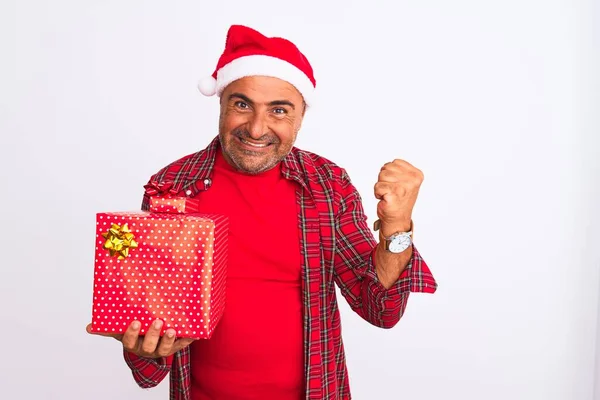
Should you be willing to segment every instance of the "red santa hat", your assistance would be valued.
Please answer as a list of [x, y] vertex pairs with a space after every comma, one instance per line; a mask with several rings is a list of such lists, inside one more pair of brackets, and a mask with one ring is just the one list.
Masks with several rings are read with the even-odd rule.
[[275, 77], [286, 81], [293, 85], [302, 95], [307, 105], [311, 104], [316, 83], [311, 66], [307, 59], [292, 42], [282, 38], [274, 37], [267, 37], [251, 28], [239, 25], [232, 25], [228, 32], [224, 51], [219, 59], [215, 70], [212, 75], [201, 80], [198, 85], [200, 92], [207, 96], [220, 95], [225, 87], [237, 79], [249, 76], [262, 76]]

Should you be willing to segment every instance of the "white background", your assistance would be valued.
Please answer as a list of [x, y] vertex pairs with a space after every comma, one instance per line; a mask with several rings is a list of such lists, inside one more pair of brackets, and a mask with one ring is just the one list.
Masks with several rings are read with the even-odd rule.
[[600, 21], [591, 1], [543, 0], [298, 1], [294, 2], [116, 1], [5, 1], [0, 2], [0, 199], [2, 212], [0, 298], [0, 399], [167, 399], [167, 381], [152, 391], [138, 389], [122, 359], [119, 342], [84, 333], [91, 316], [95, 212], [139, 209], [143, 184], [160, 166], [204, 147], [217, 132], [218, 100], [201, 96], [195, 86], [198, 79], [211, 73], [223, 47], [226, 30], [233, 23], [247, 24], [267, 34], [291, 39], [310, 57], [318, 82], [318, 103], [308, 114], [297, 145], [325, 156], [347, 168], [362, 196], [371, 221], [376, 217], [372, 188], [382, 163], [403, 157], [424, 171], [426, 177], [415, 212], [417, 245], [441, 285], [435, 295], [412, 295], [404, 320], [393, 330], [377, 330], [355, 316], [340, 297], [352, 389], [355, 399], [468, 400], [591, 400], [597, 388], [598, 298], [600, 275], [598, 96], [597, 32], [593, 43], [592, 24]]

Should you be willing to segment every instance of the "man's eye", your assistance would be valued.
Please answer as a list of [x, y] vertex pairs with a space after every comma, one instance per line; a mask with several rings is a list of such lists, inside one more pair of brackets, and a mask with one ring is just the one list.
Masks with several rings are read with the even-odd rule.
[[283, 114], [287, 113], [287, 110], [284, 108], [278, 107], [280, 108], [275, 108], [274, 111], [275, 114]]
[[242, 101], [237, 101], [235, 104], [236, 107], [245, 109], [248, 108], [248, 104]]

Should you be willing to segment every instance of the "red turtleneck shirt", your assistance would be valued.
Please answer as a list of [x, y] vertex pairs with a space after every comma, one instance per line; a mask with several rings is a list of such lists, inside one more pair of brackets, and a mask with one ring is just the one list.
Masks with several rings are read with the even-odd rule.
[[295, 192], [299, 186], [283, 177], [279, 166], [258, 175], [247, 175], [238, 172], [226, 162], [219, 149], [216, 159], [211, 188], [197, 196], [201, 212], [229, 215], [229, 255], [225, 312], [211, 339], [195, 341], [191, 346], [192, 400], [224, 399], [299, 400], [304, 397], [303, 333], [301, 291], [301, 259], [298, 232], [298, 212]]

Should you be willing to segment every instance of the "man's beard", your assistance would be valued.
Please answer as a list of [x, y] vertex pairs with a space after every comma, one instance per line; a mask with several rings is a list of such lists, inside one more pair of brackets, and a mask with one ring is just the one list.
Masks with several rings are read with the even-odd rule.
[[[219, 134], [219, 140], [222, 148], [225, 155], [237, 170], [252, 175], [259, 174], [276, 166], [288, 153], [292, 146], [287, 147], [275, 134], [266, 134], [262, 136], [257, 140], [253, 139], [247, 129], [241, 128], [236, 128], [228, 135], [229, 143], [227, 143], [224, 134]], [[260, 153], [247, 149], [238, 148], [237, 144], [240, 144], [240, 138], [255, 143], [268, 143], [269, 147], [273, 147], [270, 154], [266, 155], [260, 155]], [[255, 158], [261, 157], [260, 161]]]

